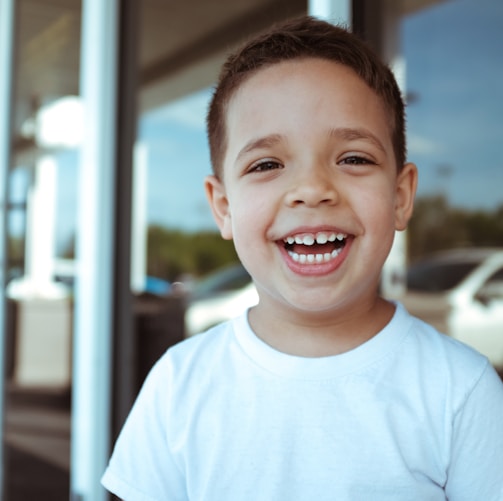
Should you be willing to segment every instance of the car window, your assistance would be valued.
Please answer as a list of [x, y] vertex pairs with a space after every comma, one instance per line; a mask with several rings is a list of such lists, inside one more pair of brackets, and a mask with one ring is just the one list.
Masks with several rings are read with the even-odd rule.
[[501, 268], [492, 275], [488, 280], [488, 282], [503, 282], [503, 268]]
[[501, 301], [503, 300], [503, 268], [492, 274], [489, 278], [483, 285], [478, 292], [476, 296], [483, 304], [488, 304], [494, 300]]
[[451, 263], [443, 261], [441, 262], [421, 262], [411, 267], [408, 272], [407, 277], [407, 286], [409, 290], [427, 292], [440, 292], [452, 289], [458, 285], [469, 273], [477, 267], [478, 263], [474, 262], [459, 262]]

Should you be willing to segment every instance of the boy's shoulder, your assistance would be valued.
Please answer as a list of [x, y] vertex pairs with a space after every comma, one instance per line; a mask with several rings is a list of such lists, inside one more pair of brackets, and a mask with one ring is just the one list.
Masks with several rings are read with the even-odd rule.
[[233, 336], [235, 318], [222, 322], [204, 331], [188, 337], [168, 350], [171, 356], [175, 358], [183, 358], [192, 356], [196, 356], [200, 353], [205, 354], [209, 350], [211, 351], [220, 349], [228, 343]]
[[[435, 328], [418, 318], [411, 315], [402, 304], [396, 302], [396, 311], [388, 325], [367, 346], [356, 349], [365, 354], [365, 362], [373, 364], [383, 360], [397, 358], [419, 371], [429, 370], [431, 374], [441, 375], [464, 379], [477, 378], [489, 363], [487, 359], [470, 347], [444, 334], [438, 332]], [[185, 368], [189, 371], [201, 372], [211, 368], [214, 363], [227, 361], [231, 357], [246, 355], [254, 359], [257, 355], [257, 344], [261, 345], [259, 355], [263, 355], [264, 350], [275, 351], [254, 338], [249, 326], [246, 312], [230, 320], [222, 323], [200, 334], [193, 336], [170, 348], [164, 356], [178, 373]], [[350, 354], [343, 357], [361, 362], [362, 357], [360, 352], [360, 357], [355, 358]], [[340, 363], [340, 357], [331, 357], [334, 364]], [[282, 362], [277, 353], [274, 353], [276, 362]], [[356, 365], [354, 369], [358, 372]]]
[[422, 348], [428, 351], [429, 356], [425, 361], [431, 360], [432, 358], [438, 362], [442, 360], [446, 362], [450, 360], [454, 362], [462, 362], [465, 368], [472, 366], [475, 368], [488, 363], [487, 358], [471, 347], [443, 333], [440, 333], [436, 328], [422, 320], [412, 315], [401, 305], [397, 306], [404, 311], [411, 320], [411, 340], [418, 344], [418, 348]]
[[441, 387], [443, 382], [444, 389], [449, 387], [455, 394], [458, 390], [462, 399], [462, 393], [465, 397], [475, 387], [486, 371], [494, 372], [488, 359], [471, 347], [445, 334], [439, 332], [434, 327], [420, 319], [409, 314], [402, 305], [398, 306], [410, 320], [410, 329], [406, 339], [404, 350], [410, 369], [421, 375], [432, 383], [431, 386]]
[[255, 338], [249, 326], [246, 313], [216, 326], [203, 333], [191, 337], [170, 348], [159, 360], [152, 372], [162, 381], [168, 381], [176, 387], [184, 388], [201, 385], [201, 380], [216, 380], [250, 373], [260, 367], [268, 373], [295, 379], [306, 378], [339, 379], [345, 376], [364, 378], [384, 377], [390, 384], [423, 387], [434, 387], [438, 390], [453, 391], [462, 399], [476, 384], [490, 365], [487, 359], [470, 347], [439, 332], [433, 327], [408, 313], [404, 306], [397, 302], [395, 314], [387, 326], [367, 343], [341, 356], [327, 357], [317, 360], [289, 356], [276, 351]]
[[232, 319], [221, 323], [211, 328], [204, 332], [191, 336], [172, 346], [164, 353], [153, 368], [158, 371], [167, 371], [176, 373], [178, 379], [182, 378], [183, 374], [189, 375], [196, 372], [201, 373], [208, 369], [208, 364], [214, 364], [216, 360], [222, 360], [222, 357], [228, 356], [229, 350], [233, 341], [235, 329], [234, 324], [237, 319]]

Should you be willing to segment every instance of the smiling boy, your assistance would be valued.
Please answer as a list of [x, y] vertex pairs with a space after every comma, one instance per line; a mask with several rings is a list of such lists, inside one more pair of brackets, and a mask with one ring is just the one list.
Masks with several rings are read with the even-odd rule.
[[486, 359], [409, 315], [401, 306], [378, 296], [379, 277], [397, 230], [404, 230], [412, 213], [417, 177], [416, 166], [405, 161], [404, 106], [392, 73], [353, 35], [322, 21], [305, 18], [276, 27], [249, 43], [226, 61], [207, 116], [213, 172], [205, 184], [210, 205], [223, 238], [232, 239], [240, 258], [257, 287], [260, 302], [243, 315], [168, 350], [150, 374], [120, 436], [103, 481], [105, 486], [126, 500], [406, 500], [503, 500], [503, 386]]

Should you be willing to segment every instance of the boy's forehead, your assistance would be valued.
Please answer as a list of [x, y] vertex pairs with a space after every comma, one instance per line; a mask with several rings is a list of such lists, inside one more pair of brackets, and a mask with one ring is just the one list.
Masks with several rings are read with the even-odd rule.
[[[335, 138], [365, 136], [382, 145], [388, 151], [392, 150], [392, 119], [383, 99], [368, 86], [365, 81], [350, 68], [333, 61], [316, 58], [306, 58], [269, 65], [254, 72], [241, 82], [226, 106], [226, 134], [224, 164], [235, 163], [250, 144], [258, 144], [267, 148], [273, 137], [276, 144], [302, 141], [301, 135], [315, 130], [319, 136]], [[334, 134], [334, 130], [345, 130], [344, 134]], [[357, 133], [347, 134], [349, 130]]]
[[[383, 97], [377, 94], [368, 84], [352, 67], [337, 61], [319, 57], [301, 57], [273, 62], [259, 68], [242, 77], [229, 96], [225, 112], [227, 121], [230, 113], [237, 100], [241, 104], [249, 99], [251, 94], [257, 93], [257, 87], [260, 87], [259, 94], [265, 90], [270, 94], [275, 94], [279, 97], [283, 96], [285, 87], [291, 79], [299, 75], [307, 75], [315, 80], [319, 78], [320, 83], [325, 80], [336, 83], [340, 79], [352, 79], [360, 82], [359, 88], [364, 88], [382, 103], [383, 110], [387, 117], [392, 120], [392, 114]], [[316, 94], [321, 94], [326, 87], [320, 87]], [[353, 94], [353, 90], [350, 86], [346, 90], [349, 94]]]
[[[383, 99], [350, 67], [328, 59], [310, 57], [283, 61], [268, 65], [250, 73], [237, 87], [227, 103], [225, 117], [227, 124], [228, 134], [232, 134], [233, 129], [245, 126], [250, 117], [268, 111], [273, 105], [276, 111], [281, 110], [286, 113], [304, 107], [308, 112], [314, 104], [330, 101], [342, 106], [361, 101], [376, 103], [386, 124], [390, 124], [391, 115]], [[279, 117], [270, 114], [268, 120], [273, 121]], [[332, 99], [337, 93], [337, 99]]]

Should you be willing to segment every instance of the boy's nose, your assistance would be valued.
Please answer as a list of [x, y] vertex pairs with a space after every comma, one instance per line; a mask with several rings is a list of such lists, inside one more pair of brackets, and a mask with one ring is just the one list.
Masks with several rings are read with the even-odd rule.
[[315, 207], [321, 204], [331, 205], [337, 203], [339, 195], [335, 185], [335, 181], [328, 169], [310, 169], [301, 175], [296, 177], [291, 188], [288, 193], [286, 199], [287, 205], [294, 206], [302, 205], [310, 207]]

